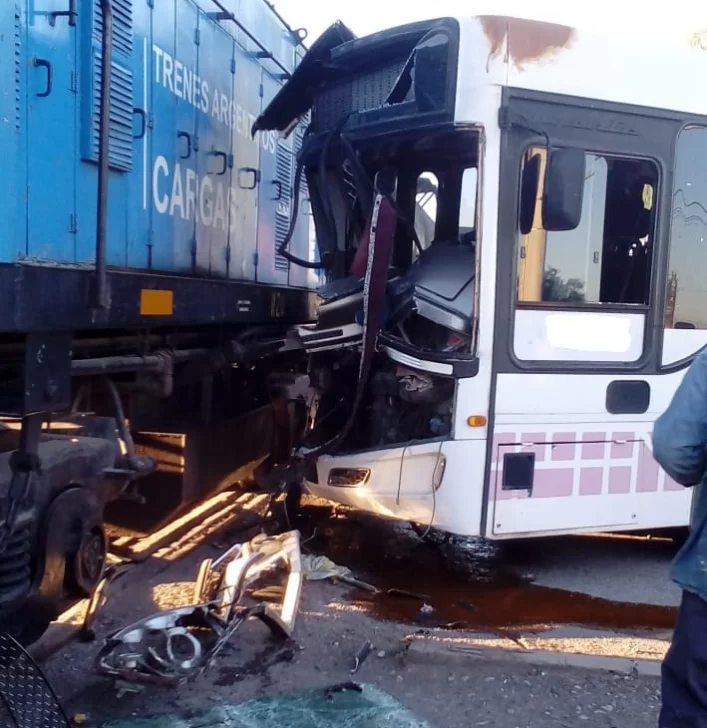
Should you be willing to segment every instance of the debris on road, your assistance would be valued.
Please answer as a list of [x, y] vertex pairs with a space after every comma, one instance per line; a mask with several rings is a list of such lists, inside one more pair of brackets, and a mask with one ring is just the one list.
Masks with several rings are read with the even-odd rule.
[[[299, 535], [296, 530], [274, 536], [259, 535], [249, 542], [232, 546], [219, 559], [202, 561], [194, 591], [195, 604], [161, 612], [141, 620], [109, 637], [96, 659], [96, 667], [99, 673], [128, 682], [174, 686], [199, 676], [207, 669], [238, 629], [250, 618], [257, 618], [267, 625], [273, 633], [283, 638], [291, 638], [294, 628], [301, 594], [302, 570]], [[285, 591], [279, 610], [263, 601], [245, 606], [246, 591], [257, 582], [276, 571], [280, 566], [286, 569]]]
[[327, 687], [325, 690], [325, 697], [329, 700], [333, 700], [334, 694], [350, 691], [354, 691], [358, 693], [362, 693], [363, 689], [361, 685], [351, 681], [341, 683]]
[[223, 728], [245, 728], [252, 725], [261, 728], [309, 728], [316, 725], [320, 728], [384, 728], [431, 728], [428, 724], [418, 718], [390, 695], [370, 685], [349, 682], [321, 689], [317, 689], [252, 700], [236, 705], [223, 704], [209, 707], [199, 713], [185, 717], [173, 714], [150, 718], [128, 719], [108, 724], [105, 728], [193, 728], [209, 726]]
[[325, 556], [303, 555], [303, 562], [304, 572], [306, 578], [311, 581], [326, 580], [339, 581], [374, 594], [378, 594], [379, 590], [375, 587], [354, 577], [349, 568], [336, 564]]
[[456, 605], [465, 609], [472, 612], [478, 612], [478, 607], [472, 603], [464, 600], [460, 600], [456, 602]]
[[362, 664], [373, 651], [374, 647], [370, 640], [366, 640], [359, 649], [354, 657], [354, 663], [350, 674], [355, 674], [359, 669]]
[[346, 577], [351, 575], [350, 569], [336, 564], [325, 556], [303, 555], [302, 560], [304, 574], [307, 579], [312, 581]]
[[185, 557], [201, 545], [207, 537], [224, 529], [235, 521], [258, 512], [268, 500], [267, 495], [226, 491], [211, 498], [195, 507], [185, 515], [156, 532], [145, 536], [136, 537], [122, 536], [112, 540], [107, 560], [110, 564], [89, 598], [74, 604], [61, 614], [38, 641], [32, 644], [29, 650], [34, 659], [42, 662], [58, 652], [74, 640], [89, 642], [96, 638], [93, 627], [99, 612], [108, 603], [108, 593], [114, 581], [128, 572], [145, 564], [154, 558], [175, 561]]
[[95, 640], [95, 634], [93, 627], [100, 609], [106, 604], [108, 588], [114, 581], [122, 576], [136, 565], [128, 561], [127, 563], [117, 563], [110, 566], [105, 572], [103, 577], [99, 582], [90, 597], [86, 609], [83, 622], [80, 629], [79, 638], [86, 643]]
[[289, 636], [293, 633], [300, 598], [303, 573], [299, 534], [296, 530], [273, 536], [259, 535], [247, 543], [234, 546], [217, 560], [202, 563], [195, 591], [201, 603], [213, 603], [219, 616], [226, 624], [230, 621], [244, 595], [246, 589], [279, 566], [285, 566], [288, 570], [285, 592], [280, 612], [275, 612], [271, 607], [264, 605], [266, 617], [275, 621], [280, 629]]
[[353, 576], [349, 568], [337, 564], [325, 556], [303, 555], [302, 559], [305, 577], [310, 581], [325, 580], [339, 581], [376, 595], [384, 594], [388, 596], [423, 601], [430, 598], [429, 595], [417, 593], [398, 588], [380, 589]]
[[425, 601], [431, 599], [430, 595], [427, 594], [417, 593], [406, 590], [395, 588], [390, 588], [385, 592], [387, 596], [396, 597], [415, 600], [421, 601]]

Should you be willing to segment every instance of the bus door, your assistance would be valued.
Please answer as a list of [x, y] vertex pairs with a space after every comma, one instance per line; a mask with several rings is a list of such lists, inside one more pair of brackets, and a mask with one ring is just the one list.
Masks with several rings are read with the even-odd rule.
[[682, 525], [688, 520], [690, 493], [666, 477], [653, 460], [650, 437], [653, 421], [666, 407], [681, 375], [661, 364], [670, 231], [673, 148], [680, 121], [613, 104], [568, 102], [552, 96], [506, 89], [504, 101], [509, 122], [502, 138], [494, 355], [494, 391], [486, 487], [488, 501], [483, 532], [496, 538], [615, 529], [622, 530]]

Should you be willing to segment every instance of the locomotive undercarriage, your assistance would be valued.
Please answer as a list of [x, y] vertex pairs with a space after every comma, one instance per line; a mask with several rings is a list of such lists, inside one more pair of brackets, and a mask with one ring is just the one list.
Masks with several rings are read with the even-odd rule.
[[[244, 328], [229, 332], [200, 330], [136, 335], [112, 332], [74, 337], [33, 335], [0, 344], [2, 410], [13, 413], [0, 421], [0, 626], [28, 644], [36, 640], [69, 600], [89, 596], [104, 574], [109, 540], [105, 528], [106, 507], [133, 513], [135, 501], [145, 504], [145, 486], [149, 497], [166, 499], [159, 517], [168, 519], [190, 502], [208, 496], [210, 488], [221, 488], [258, 475], [269, 463], [274, 435], [270, 372], [286, 373], [298, 364], [291, 354], [280, 354], [283, 344], [282, 329]], [[198, 490], [186, 484], [186, 471], [164, 479], [163, 466], [180, 436], [188, 444], [183, 457], [197, 460], [201, 477]], [[240, 447], [222, 448], [219, 438], [233, 439], [229, 423], [251, 432]], [[215, 449], [229, 454], [220, 463]]]

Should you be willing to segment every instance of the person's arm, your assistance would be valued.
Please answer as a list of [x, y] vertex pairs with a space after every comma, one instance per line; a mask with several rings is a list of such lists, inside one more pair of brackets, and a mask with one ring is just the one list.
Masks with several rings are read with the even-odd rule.
[[678, 483], [684, 486], [692, 486], [700, 483], [707, 469], [707, 350], [702, 352], [696, 357], [679, 386], [668, 408], [656, 421], [653, 430], [653, 455], [662, 468]]

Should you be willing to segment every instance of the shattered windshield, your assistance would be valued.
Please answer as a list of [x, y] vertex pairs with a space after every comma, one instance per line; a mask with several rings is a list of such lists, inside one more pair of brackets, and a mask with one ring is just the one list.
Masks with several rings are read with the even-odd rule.
[[[441, 191], [437, 175], [432, 172], [423, 172], [418, 179], [415, 212], [415, 228], [422, 250], [427, 249], [436, 238], [436, 227], [438, 207], [438, 199], [441, 192], [446, 192], [446, 189]], [[458, 235], [460, 242], [475, 243], [476, 220], [477, 168], [471, 167], [463, 170], [461, 193], [459, 202]], [[417, 247], [414, 251], [414, 258], [418, 257]]]
[[456, 242], [471, 246], [475, 243], [478, 148], [478, 133], [469, 131], [429, 135], [411, 140], [402, 139], [396, 143], [361, 144], [349, 149], [337, 150], [333, 142], [310, 160], [307, 166], [307, 177], [321, 260], [328, 261], [329, 280], [363, 272], [355, 262], [363, 256], [361, 248], [366, 244], [374, 198], [384, 180], [385, 192], [394, 209], [394, 240], [390, 267], [402, 271], [408, 269], [433, 242]]

